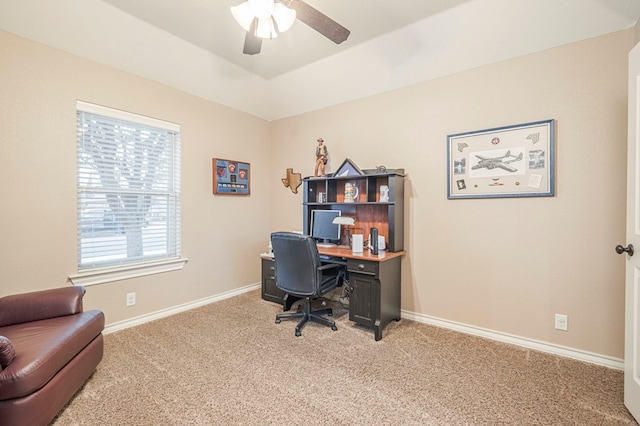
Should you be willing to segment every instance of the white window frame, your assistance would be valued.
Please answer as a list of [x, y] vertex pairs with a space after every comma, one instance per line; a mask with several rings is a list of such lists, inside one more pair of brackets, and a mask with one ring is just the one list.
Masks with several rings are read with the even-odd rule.
[[[171, 190], [172, 200], [177, 198], [175, 217], [172, 217], [174, 232], [171, 232], [168, 243], [174, 245], [172, 252], [154, 258], [131, 261], [124, 258], [119, 263], [103, 266], [99, 263], [88, 265], [81, 265], [81, 238], [82, 238], [80, 213], [82, 208], [81, 195], [86, 190], [81, 183], [80, 170], [78, 170], [78, 274], [69, 276], [69, 280], [75, 285], [81, 285], [85, 286], [98, 284], [182, 269], [188, 260], [181, 257], [180, 172], [180, 125], [153, 118], [127, 112], [81, 101], [77, 101], [77, 112], [95, 114], [122, 121], [133, 125], [148, 126], [162, 129], [177, 133], [177, 138], [175, 142], [176, 157], [173, 163], [175, 179], [176, 181]], [[112, 188], [104, 187], [105, 192]]]

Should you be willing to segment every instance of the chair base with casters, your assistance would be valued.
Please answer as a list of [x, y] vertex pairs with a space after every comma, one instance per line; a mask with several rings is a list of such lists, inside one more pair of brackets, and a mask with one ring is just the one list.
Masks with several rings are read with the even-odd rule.
[[296, 313], [286, 313], [278, 314], [274, 323], [279, 324], [282, 319], [293, 319], [302, 318], [295, 329], [295, 336], [301, 336], [301, 331], [308, 321], [314, 321], [331, 327], [334, 332], [338, 329], [334, 321], [322, 316], [323, 315], [333, 316], [333, 310], [329, 308], [313, 311], [311, 309], [311, 302], [310, 298], [305, 298], [304, 303], [299, 305]]

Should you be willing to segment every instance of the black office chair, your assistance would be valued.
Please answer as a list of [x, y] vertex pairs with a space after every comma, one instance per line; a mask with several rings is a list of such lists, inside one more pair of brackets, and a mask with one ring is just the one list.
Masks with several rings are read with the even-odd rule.
[[282, 319], [301, 318], [295, 330], [295, 336], [301, 336], [301, 330], [309, 320], [330, 326], [333, 331], [337, 330], [335, 322], [320, 315], [327, 314], [332, 317], [333, 312], [331, 308], [315, 311], [311, 311], [311, 298], [317, 298], [335, 289], [344, 277], [346, 267], [338, 264], [321, 264], [315, 240], [311, 236], [288, 232], [276, 232], [271, 234], [271, 239], [275, 262], [275, 285], [289, 295], [305, 298], [304, 305], [298, 306], [297, 312], [278, 314], [275, 321], [277, 325]]

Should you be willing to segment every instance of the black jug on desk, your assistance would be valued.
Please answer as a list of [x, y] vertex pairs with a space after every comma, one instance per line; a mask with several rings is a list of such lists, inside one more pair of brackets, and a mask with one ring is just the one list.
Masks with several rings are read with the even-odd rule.
[[378, 243], [379, 245], [378, 236], [378, 229], [376, 228], [371, 228], [370, 231], [369, 240], [370, 250], [371, 254], [373, 254], [377, 255], [379, 250]]

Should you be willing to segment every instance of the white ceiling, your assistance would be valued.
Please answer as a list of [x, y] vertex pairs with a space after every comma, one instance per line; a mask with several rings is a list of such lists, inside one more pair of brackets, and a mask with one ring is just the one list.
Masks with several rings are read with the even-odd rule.
[[272, 40], [265, 40], [259, 55], [243, 55], [244, 32], [234, 20], [228, 8], [244, 0], [46, 0], [0, 0], [0, 29], [16, 34], [95, 61], [145, 77], [193, 94], [269, 120], [286, 117], [391, 90], [487, 64], [632, 27], [640, 16], [640, 0], [305, 0], [311, 5], [352, 31], [349, 39], [338, 46], [299, 21], [287, 32]]
[[103, 0], [129, 14], [165, 30], [184, 40], [210, 52], [264, 78], [269, 79], [332, 55], [386, 33], [393, 31], [470, 0], [404, 0], [400, 2], [387, 0], [306, 0], [307, 3], [349, 29], [351, 33], [347, 41], [337, 45], [301, 22], [296, 20], [292, 28], [275, 39], [263, 41], [261, 55], [246, 55], [242, 53], [245, 31], [234, 21], [229, 9], [245, 0], [185, 0], [167, 1], [147, 0]]

